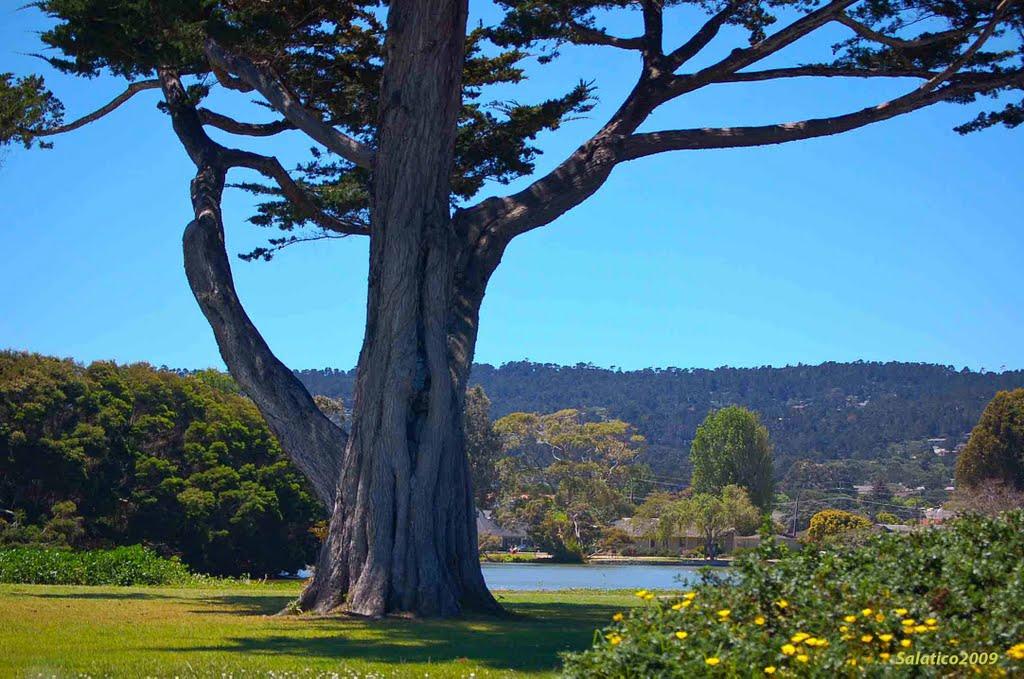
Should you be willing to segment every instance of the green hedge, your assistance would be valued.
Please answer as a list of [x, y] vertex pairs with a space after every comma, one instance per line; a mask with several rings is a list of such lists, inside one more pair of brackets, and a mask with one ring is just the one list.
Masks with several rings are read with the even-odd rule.
[[[858, 546], [835, 546], [792, 553], [768, 544], [740, 558], [733, 577], [721, 582], [709, 573], [693, 591], [664, 598], [638, 591], [646, 603], [628, 614], [617, 614], [609, 626], [597, 632], [592, 650], [565, 656], [564, 676], [585, 678], [797, 676], [801, 677], [974, 676], [1024, 676], [1024, 512], [1016, 511], [997, 518], [968, 517], [943, 527], [905, 535], [879, 535]], [[927, 664], [907, 665], [912, 658]]]
[[0, 550], [0, 583], [75, 585], [157, 585], [183, 583], [191, 578], [187, 567], [176, 559], [168, 560], [141, 546], [129, 546], [107, 550], [79, 551], [51, 548], [35, 548], [31, 547]]

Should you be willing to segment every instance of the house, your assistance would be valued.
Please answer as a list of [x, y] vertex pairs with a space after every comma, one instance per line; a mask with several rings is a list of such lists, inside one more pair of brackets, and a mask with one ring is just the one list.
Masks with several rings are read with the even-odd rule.
[[500, 549], [505, 550], [524, 544], [527, 540], [527, 535], [522, 529], [514, 528], [510, 529], [499, 526], [492, 517], [490, 510], [478, 510], [476, 520], [478, 539], [488, 536], [492, 536], [500, 540]]
[[924, 511], [924, 518], [922, 523], [926, 525], [939, 525], [956, 516], [955, 512], [940, 508], [926, 508]]
[[[638, 555], [684, 555], [703, 550], [705, 543], [703, 533], [691, 527], [684, 531], [677, 531], [667, 539], [656, 538], [657, 519], [626, 517], [613, 522], [612, 526], [622, 531], [631, 539], [631, 544], [625, 551]], [[735, 533], [731, 530], [720, 535], [718, 542], [721, 553], [730, 553], [734, 548]]]

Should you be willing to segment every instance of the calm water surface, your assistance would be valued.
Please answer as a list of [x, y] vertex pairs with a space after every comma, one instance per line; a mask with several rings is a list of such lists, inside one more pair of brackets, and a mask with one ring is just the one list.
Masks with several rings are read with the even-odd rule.
[[692, 567], [664, 565], [546, 564], [512, 564], [482, 563], [482, 571], [488, 587], [493, 590], [556, 590], [576, 588], [583, 589], [667, 589], [678, 588], [697, 581], [699, 577], [697, 569]]

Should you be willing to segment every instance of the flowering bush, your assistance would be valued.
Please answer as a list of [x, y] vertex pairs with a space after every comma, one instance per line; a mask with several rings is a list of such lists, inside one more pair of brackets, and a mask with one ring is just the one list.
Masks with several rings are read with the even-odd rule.
[[811, 517], [807, 534], [807, 539], [813, 542], [821, 542], [831, 538], [840, 537], [847, 533], [863, 531], [871, 528], [872, 524], [869, 519], [861, 515], [838, 509], [827, 509], [818, 512]]
[[644, 603], [629, 613], [617, 613], [608, 626], [597, 633], [591, 650], [565, 656], [564, 676], [584, 678], [664, 677], [837, 676], [1024, 676], [1024, 511], [993, 518], [967, 517], [948, 526], [907, 535], [877, 535], [862, 545], [790, 552], [769, 542], [740, 558], [733, 577], [721, 578], [709, 572], [693, 590], [663, 597], [643, 590], [637, 593]]

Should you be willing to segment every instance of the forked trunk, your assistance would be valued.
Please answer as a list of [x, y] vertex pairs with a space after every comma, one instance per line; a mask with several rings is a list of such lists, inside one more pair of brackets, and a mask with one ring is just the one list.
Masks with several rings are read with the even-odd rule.
[[450, 616], [468, 609], [500, 611], [484, 584], [478, 559], [474, 509], [462, 428], [464, 394], [474, 338], [461, 331], [464, 304], [456, 282], [456, 266], [465, 245], [456, 235], [450, 217], [450, 175], [460, 94], [467, 3], [448, 0], [422, 2], [404, 1], [390, 3], [387, 59], [381, 93], [380, 135], [374, 172], [367, 327], [358, 365], [353, 422], [328, 534], [315, 573], [300, 602], [302, 609], [323, 612], [343, 610], [374, 617], [394, 612]]

